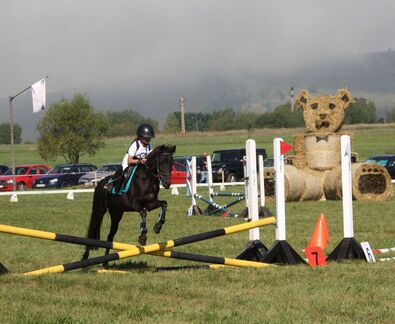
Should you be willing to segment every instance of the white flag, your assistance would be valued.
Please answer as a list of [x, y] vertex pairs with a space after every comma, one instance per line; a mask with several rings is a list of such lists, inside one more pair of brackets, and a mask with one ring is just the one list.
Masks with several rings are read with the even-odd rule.
[[45, 78], [44, 78], [31, 86], [32, 92], [33, 112], [34, 113], [40, 112], [41, 111], [45, 109], [46, 103], [46, 91]]

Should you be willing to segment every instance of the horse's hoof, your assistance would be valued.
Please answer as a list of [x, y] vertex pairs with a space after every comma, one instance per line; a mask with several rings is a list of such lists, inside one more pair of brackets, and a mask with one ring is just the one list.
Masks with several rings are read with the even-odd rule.
[[109, 266], [108, 263], [103, 263], [103, 268], [106, 270], [108, 270]]
[[146, 235], [143, 234], [139, 236], [138, 240], [139, 244], [144, 246], [145, 244], [146, 246], [147, 239]]
[[161, 230], [162, 226], [160, 223], [156, 223], [153, 228], [153, 231], [155, 234], [159, 234]]

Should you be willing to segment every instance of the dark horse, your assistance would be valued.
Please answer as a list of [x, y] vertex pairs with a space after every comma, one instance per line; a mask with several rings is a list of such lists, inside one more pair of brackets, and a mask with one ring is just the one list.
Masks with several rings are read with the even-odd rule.
[[[125, 211], [134, 211], [139, 212], [142, 220], [140, 226], [139, 244], [145, 245], [147, 239], [146, 235], [147, 231], [146, 222], [147, 212], [160, 207], [161, 209], [158, 222], [154, 225], [153, 230], [158, 235], [165, 221], [167, 202], [162, 200], [158, 200], [158, 195], [161, 181], [164, 188], [168, 189], [172, 183], [170, 178], [173, 161], [173, 154], [176, 148], [174, 145], [163, 145], [155, 147], [147, 157], [147, 163], [136, 165], [128, 191], [123, 195], [114, 194], [110, 193], [107, 187], [112, 180], [112, 175], [101, 180], [95, 189], [94, 193], [90, 223], [89, 224], [87, 238], [100, 239], [100, 229], [104, 215], [108, 209], [111, 219], [111, 227], [106, 241], [112, 241], [118, 229], [119, 224]], [[87, 259], [89, 256], [89, 252], [92, 247], [87, 246], [82, 259]], [[106, 249], [106, 255], [110, 251]]]

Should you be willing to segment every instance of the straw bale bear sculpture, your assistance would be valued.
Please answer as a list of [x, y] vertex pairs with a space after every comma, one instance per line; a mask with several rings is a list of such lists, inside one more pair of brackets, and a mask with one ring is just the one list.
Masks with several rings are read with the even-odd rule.
[[[285, 188], [287, 201], [310, 200], [341, 199], [341, 172], [340, 137], [346, 132], [340, 132], [345, 118], [345, 111], [354, 100], [348, 90], [344, 88], [338, 90], [335, 95], [325, 95], [313, 96], [303, 89], [296, 98], [297, 105], [302, 109], [307, 133], [295, 135], [293, 139], [294, 155], [289, 157], [290, 164], [285, 166]], [[392, 192], [391, 178], [385, 168], [375, 164], [352, 163], [353, 187], [353, 198], [357, 200], [383, 200], [388, 199]]]

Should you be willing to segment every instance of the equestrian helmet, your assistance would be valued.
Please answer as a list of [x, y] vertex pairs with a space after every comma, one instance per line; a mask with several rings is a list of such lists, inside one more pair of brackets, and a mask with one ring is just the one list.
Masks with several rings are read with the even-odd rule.
[[155, 137], [155, 133], [153, 128], [151, 125], [147, 124], [141, 124], [137, 129], [136, 134], [138, 137], [153, 138]]

